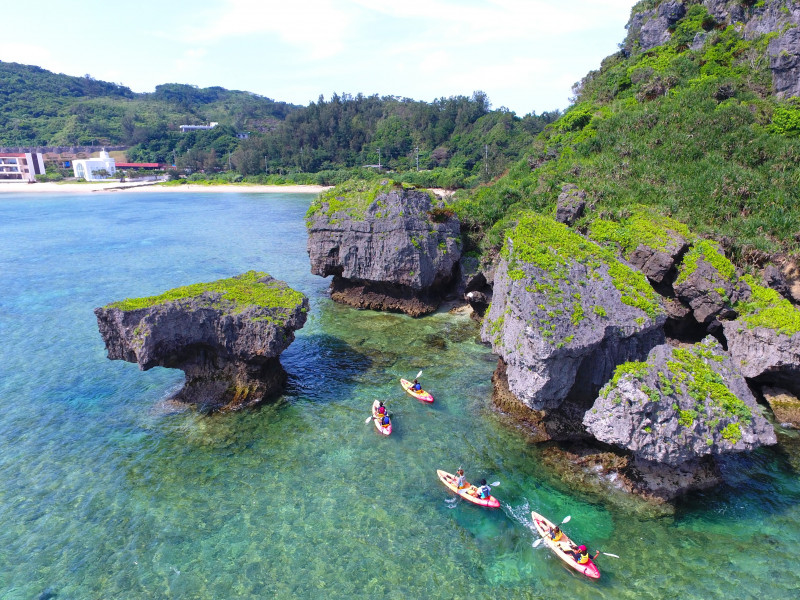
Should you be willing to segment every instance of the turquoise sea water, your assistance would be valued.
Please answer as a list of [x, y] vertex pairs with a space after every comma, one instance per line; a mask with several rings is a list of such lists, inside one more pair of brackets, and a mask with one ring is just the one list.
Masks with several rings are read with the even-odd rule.
[[[728, 483], [712, 492], [690, 496], [670, 517], [650, 518], [637, 504], [580, 492], [540, 465], [541, 451], [492, 411], [490, 377], [497, 359], [478, 341], [477, 325], [464, 316], [438, 314], [420, 319], [335, 306], [324, 294], [329, 281], [310, 275], [303, 216], [312, 197], [300, 194], [0, 195], [0, 599], [189, 598], [556, 598], [797, 598], [800, 592], [796, 554], [800, 543], [800, 441], [782, 432], [780, 448], [763, 450], [724, 466]], [[177, 411], [163, 400], [182, 384], [182, 372], [159, 369], [142, 372], [133, 364], [107, 360], [92, 309], [117, 299], [155, 294], [173, 287], [230, 276], [251, 269], [264, 270], [310, 296], [310, 319], [281, 359], [290, 376], [287, 392], [277, 403], [237, 414], [203, 416], [191, 410]], [[557, 520], [573, 516], [565, 530], [575, 539], [622, 557], [597, 559], [604, 577], [595, 583], [571, 572], [544, 547], [533, 548], [530, 508]], [[471, 480], [501, 481], [494, 491], [504, 508], [491, 512], [454, 499], [435, 476], [436, 468], [453, 471], [461, 464]], [[364, 422], [374, 398], [384, 398], [394, 417], [394, 433], [386, 439]], [[414, 377], [418, 370], [437, 402], [425, 406], [402, 392], [397, 379]]]

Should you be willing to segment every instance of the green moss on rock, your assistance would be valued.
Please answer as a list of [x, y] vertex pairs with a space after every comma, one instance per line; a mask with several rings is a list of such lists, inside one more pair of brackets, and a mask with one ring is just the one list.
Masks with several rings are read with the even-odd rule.
[[686, 254], [681, 264], [679, 275], [674, 285], [682, 284], [688, 277], [696, 271], [700, 260], [703, 260], [710, 264], [723, 278], [733, 283], [736, 279], [736, 271], [734, 265], [727, 259], [717, 243], [710, 240], [702, 240], [693, 246]]
[[125, 311], [132, 311], [186, 299], [199, 297], [205, 294], [218, 295], [212, 302], [216, 305], [225, 305], [232, 313], [240, 312], [249, 306], [255, 306], [273, 309], [293, 309], [303, 301], [304, 295], [300, 292], [294, 290], [282, 281], [271, 279], [264, 284], [260, 280], [270, 276], [265, 272], [249, 271], [240, 275], [207, 283], [199, 283], [172, 289], [156, 296], [127, 299], [109, 304], [106, 308], [115, 308]]
[[771, 329], [781, 334], [790, 335], [800, 332], [800, 311], [776, 291], [760, 285], [752, 276], [746, 275], [741, 278], [751, 288], [751, 296], [749, 300], [737, 302], [735, 309], [740, 313], [741, 319], [749, 328], [762, 327]]
[[570, 266], [576, 263], [586, 266], [590, 272], [589, 277], [601, 278], [599, 270], [605, 265], [616, 289], [620, 292], [622, 303], [638, 308], [651, 317], [661, 314], [663, 310], [656, 294], [643, 274], [618, 261], [612, 252], [574, 232], [570, 228], [547, 217], [534, 213], [525, 213], [519, 219], [517, 226], [508, 233], [508, 239], [500, 254], [508, 260], [508, 275], [513, 280], [519, 280], [527, 276], [523, 266], [532, 265], [547, 273], [550, 282], [537, 281], [536, 287], [548, 286], [556, 292], [551, 299], [552, 303], [565, 301], [558, 283], [570, 280]]
[[[351, 180], [337, 186], [319, 195], [311, 204], [306, 214], [307, 221], [312, 217], [319, 214], [323, 214], [333, 221], [337, 215], [354, 220], [365, 220], [367, 210], [379, 195], [396, 190], [402, 190], [417, 189], [412, 186], [388, 179], [376, 181]], [[428, 191], [428, 195], [434, 200], [433, 194]], [[386, 216], [383, 212], [375, 216]]]
[[604, 219], [597, 219], [591, 223], [588, 236], [599, 243], [614, 243], [619, 245], [626, 257], [630, 256], [639, 246], [643, 245], [658, 251], [667, 251], [672, 241], [679, 236], [690, 242], [693, 237], [687, 226], [667, 216], [659, 214], [653, 209], [637, 205], [633, 210], [633, 214], [629, 217], [618, 222]]

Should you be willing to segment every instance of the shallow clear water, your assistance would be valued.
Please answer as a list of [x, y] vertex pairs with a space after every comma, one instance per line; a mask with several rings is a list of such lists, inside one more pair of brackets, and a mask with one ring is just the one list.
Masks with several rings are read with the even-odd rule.
[[[793, 598], [800, 593], [795, 554], [800, 542], [800, 441], [784, 433], [778, 450], [763, 450], [726, 466], [728, 484], [711, 493], [695, 495], [683, 502], [674, 517], [650, 518], [635, 504], [580, 493], [540, 466], [540, 451], [492, 413], [489, 402], [495, 358], [477, 339], [477, 326], [466, 317], [442, 314], [416, 319], [337, 306], [324, 296], [329, 281], [310, 275], [303, 218], [310, 195], [203, 194], [120, 194], [0, 196], [0, 599], [57, 598], [547, 598], [568, 594], [574, 598]], [[312, 309], [307, 323], [281, 359], [291, 378], [282, 400], [256, 410], [208, 417], [189, 410], [176, 412], [163, 400], [182, 383], [182, 372], [160, 369], [142, 372], [133, 364], [107, 360], [92, 309], [117, 299], [154, 294], [179, 285], [231, 276], [249, 269], [265, 270], [310, 296]], [[597, 560], [604, 577], [596, 583], [573, 574], [545, 549], [531, 547], [530, 508], [557, 520], [572, 515], [566, 530], [573, 538], [621, 557]], [[492, 512], [454, 500], [436, 478], [435, 469], [453, 470], [463, 464], [469, 479], [500, 480], [494, 491], [504, 509]], [[394, 417], [394, 433], [386, 439], [365, 422], [373, 398], [384, 398]], [[425, 406], [404, 393], [396, 381], [420, 371], [436, 402]]]

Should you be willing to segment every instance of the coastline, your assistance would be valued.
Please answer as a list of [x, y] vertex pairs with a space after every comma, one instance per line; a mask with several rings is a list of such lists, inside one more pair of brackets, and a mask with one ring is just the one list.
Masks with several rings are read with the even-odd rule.
[[[40, 182], [32, 184], [24, 183], [0, 183], [0, 196], [4, 193], [78, 193], [82, 194], [100, 192], [170, 193], [174, 192], [241, 193], [289, 193], [318, 194], [333, 188], [334, 186], [292, 184], [288, 185], [232, 184], [201, 185], [197, 184], [171, 185], [159, 185], [160, 182], [131, 182], [121, 183], [116, 180], [102, 183], [72, 183]], [[438, 188], [427, 188], [436, 194], [444, 198], [452, 195], [455, 191]]]
[[153, 183], [130, 182], [122, 183], [114, 181], [105, 183], [69, 183], [41, 182], [33, 184], [23, 183], [0, 183], [0, 196], [4, 193], [88, 193], [103, 192], [168, 193], [172, 192], [245, 193], [319, 193], [329, 189], [333, 186], [309, 185], [272, 185], [238, 184], [201, 185], [193, 184], [164, 186]]

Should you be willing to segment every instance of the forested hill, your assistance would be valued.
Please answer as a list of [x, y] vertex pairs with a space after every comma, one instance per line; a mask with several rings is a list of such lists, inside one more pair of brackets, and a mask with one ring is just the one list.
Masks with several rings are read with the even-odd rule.
[[[488, 98], [482, 92], [425, 102], [406, 98], [339, 94], [301, 107], [245, 92], [177, 84], [158, 85], [153, 93], [135, 93], [126, 87], [89, 78], [55, 74], [38, 67], [0, 62], [0, 146], [129, 145], [128, 160], [147, 162], [173, 162], [186, 169], [212, 171], [230, 165], [243, 175], [331, 170], [376, 164], [395, 169], [434, 169], [442, 173], [437, 181], [443, 185], [460, 186], [486, 181], [502, 173], [527, 148], [546, 125], [560, 116], [558, 111], [520, 118], [506, 109], [492, 110]], [[211, 121], [221, 124], [213, 130], [180, 134], [180, 124], [205, 124]], [[246, 141], [236, 138], [241, 132], [251, 135]]]
[[[564, 184], [573, 184], [585, 193], [590, 209], [578, 226], [589, 230], [592, 219], [623, 220], [637, 210], [637, 205], [648, 205], [687, 224], [695, 232], [719, 240], [734, 260], [759, 263], [777, 251], [796, 254], [800, 248], [800, 101], [796, 96], [800, 79], [800, 3], [787, 0], [740, 1], [736, 0], [645, 0], [633, 6], [627, 37], [619, 52], [605, 59], [599, 69], [588, 74], [575, 88], [576, 101], [561, 118], [543, 131], [525, 156], [498, 182], [463, 195], [456, 209], [472, 230], [471, 242], [487, 249], [499, 246], [518, 212], [529, 209], [551, 213]], [[630, 245], [642, 232], [626, 231]]]

